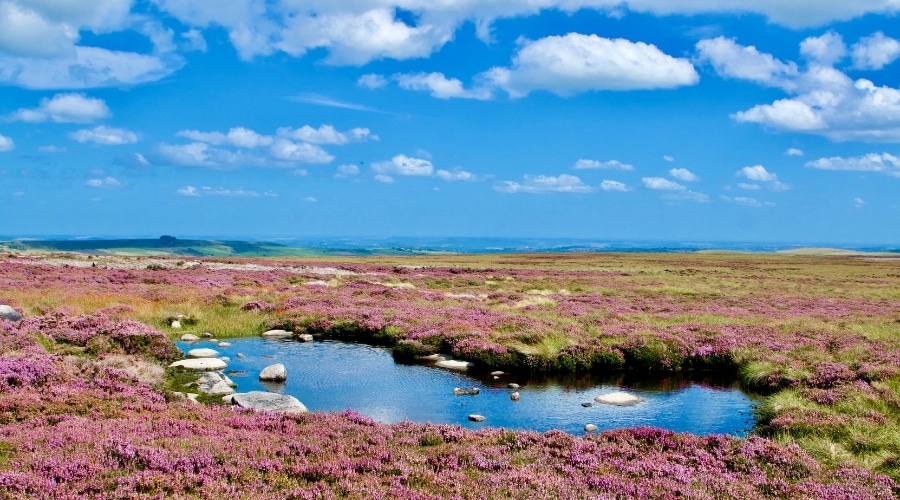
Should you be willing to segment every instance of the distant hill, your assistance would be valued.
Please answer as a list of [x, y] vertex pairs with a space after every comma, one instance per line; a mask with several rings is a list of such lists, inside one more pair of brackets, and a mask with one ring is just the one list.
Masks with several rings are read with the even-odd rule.
[[244, 256], [248, 257], [271, 256], [312, 256], [326, 254], [319, 249], [306, 249], [265, 242], [230, 241], [178, 239], [169, 235], [156, 239], [67, 240], [21, 240], [0, 242], [0, 250], [47, 252], [72, 252], [104, 255], [161, 256], [211, 257]]

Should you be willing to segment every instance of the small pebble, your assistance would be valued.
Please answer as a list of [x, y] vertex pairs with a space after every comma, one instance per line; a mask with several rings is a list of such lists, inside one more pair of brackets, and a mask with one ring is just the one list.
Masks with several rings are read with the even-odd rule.
[[585, 402], [580, 404], [582, 405], [580, 406], [585, 407], [592, 407], [592, 403], [588, 402]]
[[513, 401], [519, 401], [520, 397], [520, 396], [519, 392], [514, 392], [510, 395], [510, 399]]

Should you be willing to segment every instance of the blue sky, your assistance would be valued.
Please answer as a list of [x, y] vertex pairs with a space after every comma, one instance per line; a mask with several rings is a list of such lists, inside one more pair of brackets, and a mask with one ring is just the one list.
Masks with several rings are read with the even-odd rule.
[[95, 0], [0, 0], [0, 235], [155, 235], [261, 237], [356, 236], [451, 236], [897, 244], [900, 240], [900, 5], [894, 0], [625, 0], [229, 0]]

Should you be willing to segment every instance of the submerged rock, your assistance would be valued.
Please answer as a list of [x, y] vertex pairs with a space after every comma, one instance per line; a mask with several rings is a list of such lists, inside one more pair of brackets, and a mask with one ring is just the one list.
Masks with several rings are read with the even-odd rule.
[[264, 337], [271, 338], [290, 337], [294, 334], [286, 330], [280, 329], [273, 329], [260, 334]]
[[232, 396], [232, 403], [240, 407], [258, 410], [287, 413], [306, 413], [308, 410], [305, 405], [293, 396], [259, 391], [255, 391], [247, 393], [239, 393]]
[[481, 391], [477, 388], [464, 389], [460, 388], [454, 388], [453, 393], [454, 391], [454, 395], [478, 395]]
[[214, 358], [219, 356], [219, 352], [215, 350], [206, 348], [199, 348], [188, 351], [187, 356], [194, 358]]
[[476, 414], [472, 414], [468, 415], [468, 420], [475, 422], [482, 422], [485, 420], [485, 416]]
[[15, 309], [8, 305], [0, 305], [0, 320], [8, 320], [14, 322], [21, 320], [22, 316]]
[[201, 371], [215, 371], [224, 369], [227, 367], [227, 363], [219, 359], [213, 358], [197, 358], [193, 359], [188, 359], [177, 361], [169, 365], [169, 367], [179, 367], [190, 370]]
[[606, 404], [618, 406], [632, 406], [637, 404], [643, 402], [642, 398], [633, 395], [622, 391], [615, 392], [595, 397], [594, 399], [596, 402]]
[[281, 382], [286, 380], [287, 376], [286, 367], [281, 363], [268, 366], [262, 370], [259, 376], [259, 381], [270, 381]]
[[474, 363], [464, 361], [454, 360], [442, 360], [436, 362], [435, 365], [436, 367], [455, 371], [459, 371], [463, 372], [467, 371], [475, 366]]

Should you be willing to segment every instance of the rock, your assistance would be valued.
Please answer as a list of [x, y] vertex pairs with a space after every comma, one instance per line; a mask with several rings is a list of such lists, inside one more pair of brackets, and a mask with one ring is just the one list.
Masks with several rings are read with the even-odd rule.
[[230, 379], [219, 373], [215, 372], [207, 372], [200, 376], [200, 377], [197, 381], [197, 387], [200, 392], [212, 396], [227, 395], [235, 393], [235, 391], [229, 383]]
[[463, 372], [467, 371], [475, 366], [474, 363], [464, 361], [454, 360], [442, 360], [435, 363], [436, 367], [450, 370]]
[[520, 385], [515, 383], [509, 383], [507, 386], [508, 388], [513, 389], [519, 389], [520, 387]]
[[212, 338], [213, 336], [212, 334], [208, 332], [204, 332], [203, 334], [202, 332], [200, 336], [207, 339]]
[[476, 414], [472, 414], [468, 415], [468, 420], [475, 422], [482, 422], [485, 420], [485, 416]]
[[229, 359], [231, 358], [224, 356], [217, 358], [227, 363], [231, 360]]
[[15, 309], [8, 305], [0, 305], [0, 320], [8, 320], [12, 322], [16, 322], [21, 320], [22, 316]]
[[169, 365], [169, 367], [179, 367], [190, 370], [201, 371], [215, 371], [225, 369], [228, 364], [221, 360], [213, 358], [197, 358], [195, 359], [188, 359], [177, 361]]
[[216, 343], [220, 342], [217, 339], [213, 338], [209, 338], [205, 340], [208, 342], [215, 343]]
[[233, 394], [229, 394], [222, 397], [222, 401], [226, 404], [233, 404]]
[[494, 371], [489, 374], [496, 377], [498, 377], [506, 374], [504, 373], [506, 372], [501, 371]]
[[218, 345], [218, 347], [222, 348], [226, 348], [231, 346], [231, 343], [227, 342], [219, 342]]
[[215, 350], [206, 348], [199, 348], [188, 351], [187, 356], [193, 358], [214, 358], [219, 356], [219, 352]]
[[182, 326], [180, 321], [176, 320], [175, 320], [171, 322], [171, 328], [176, 329], [180, 329]]
[[198, 394], [194, 393], [172, 392], [174, 393], [172, 394], [181, 399], [185, 399], [191, 401], [191, 402], [199, 404], [199, 401], [197, 401]]
[[245, 355], [241, 353], [237, 353], [236, 356], [237, 359], [243, 359], [247, 357]]
[[298, 400], [292, 396], [259, 391], [254, 391], [247, 393], [239, 393], [232, 396], [232, 403], [240, 407], [265, 411], [288, 413], [304, 413], [308, 412], [307, 408]]
[[493, 376], [493, 380], [499, 380], [500, 377], [498, 376]]
[[510, 399], [513, 401], [519, 401], [520, 397], [520, 396], [519, 392], [514, 392], [510, 394]]
[[199, 337], [193, 334], [185, 334], [181, 336], [181, 340], [187, 342], [194, 342], [199, 341]]
[[586, 424], [584, 427], [585, 432], [590, 433], [597, 432], [598, 428], [596, 425], [592, 424]]
[[261, 334], [264, 337], [271, 338], [292, 337], [293, 333], [282, 329], [274, 329], [265, 332]]
[[308, 286], [328, 286], [328, 283], [324, 281], [320, 280], [314, 280], [304, 283]]
[[464, 389], [458, 388], [454, 388], [453, 393], [454, 391], [454, 395], [460, 396], [461, 395], [478, 395], [481, 391], [477, 388]]
[[297, 335], [297, 339], [302, 342], [312, 342], [314, 337], [310, 334], [299, 334], [301, 335]]
[[452, 357], [443, 354], [439, 354], [435, 353], [437, 354], [432, 354], [428, 355], [418, 356], [417, 359], [425, 361], [443, 361], [452, 360]]
[[590, 402], [585, 402], [580, 404], [582, 405], [580, 406], [584, 407], [589, 408], [587, 407], [592, 407], [592, 403]]
[[595, 397], [594, 400], [599, 403], [620, 406], [630, 406], [635, 405], [643, 401], [643, 399], [628, 393], [620, 391], [615, 392]]
[[284, 365], [280, 363], [268, 366], [262, 370], [259, 376], [259, 381], [274, 381], [278, 382], [285, 381], [287, 377], [286, 369]]

